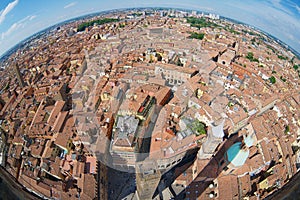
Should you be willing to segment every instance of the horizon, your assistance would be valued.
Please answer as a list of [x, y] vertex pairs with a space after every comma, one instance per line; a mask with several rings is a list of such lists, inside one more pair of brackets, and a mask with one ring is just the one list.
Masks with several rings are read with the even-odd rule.
[[[126, 8], [123, 8], [106, 10], [94, 12], [75, 17], [58, 22], [36, 32], [20, 41], [10, 48], [3, 53], [2, 56], [0, 53], [0, 60], [4, 58], [5, 56], [9, 56], [11, 51], [17, 50], [16, 48], [20, 45], [22, 45], [22, 43], [30, 41], [31, 38], [38, 34], [42, 34], [47, 31], [49, 31], [56, 26], [60, 26], [61, 25], [70, 23], [72, 21], [76, 20], [80, 20], [86, 17], [100, 15], [104, 13], [111, 12], [111, 11], [116, 12], [128, 11], [136, 9], [141, 9], [139, 10], [148, 9], [160, 9], [164, 10], [173, 9], [179, 11], [185, 11], [190, 12], [195, 11], [206, 14], [214, 14], [216, 13], [211, 13], [206, 11], [181, 8], [171, 7], [130, 7]], [[296, 54], [296, 56], [300, 57], [300, 52], [296, 50], [292, 47], [284, 42], [280, 39], [265, 31], [258, 28], [254, 26], [238, 20], [236, 19], [229, 18], [225, 16], [220, 16], [220, 19], [221, 18], [232, 21], [232, 22], [237, 23], [243, 24], [250, 27], [255, 29], [269, 37], [272, 37], [272, 39], [277, 40], [282, 45], [286, 45], [285, 48], [287, 48], [292, 51]]]

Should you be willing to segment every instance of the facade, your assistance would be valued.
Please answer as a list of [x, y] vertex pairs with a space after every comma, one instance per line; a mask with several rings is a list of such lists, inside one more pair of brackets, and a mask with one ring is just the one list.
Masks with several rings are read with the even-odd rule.
[[166, 65], [168, 64], [163, 65], [155, 66], [155, 74], [162, 74], [165, 80], [166, 79], [170, 85], [180, 85], [187, 81], [190, 78], [196, 74], [197, 74], [197, 70], [191, 68], [187, 68], [177, 67], [173, 65]]

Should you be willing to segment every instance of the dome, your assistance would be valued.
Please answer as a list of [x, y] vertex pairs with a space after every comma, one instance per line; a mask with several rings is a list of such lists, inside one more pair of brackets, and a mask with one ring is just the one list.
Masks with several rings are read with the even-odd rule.
[[247, 149], [241, 149], [241, 142], [236, 142], [238, 143], [234, 143], [227, 151], [226, 154], [227, 160], [231, 163], [236, 167], [242, 166], [245, 162], [249, 155], [249, 150]]

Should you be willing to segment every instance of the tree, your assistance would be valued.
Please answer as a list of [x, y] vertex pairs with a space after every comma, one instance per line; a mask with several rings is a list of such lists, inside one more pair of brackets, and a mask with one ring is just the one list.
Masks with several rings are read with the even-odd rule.
[[199, 29], [203, 27], [219, 27], [219, 25], [215, 23], [210, 21], [207, 19], [203, 17], [199, 18], [192, 17], [188, 17], [187, 19], [187, 23], [191, 24], [192, 27], [197, 27]]
[[276, 82], [276, 78], [273, 76], [269, 78], [269, 80], [271, 84], [275, 84]]
[[289, 131], [290, 133], [290, 127], [288, 125], [285, 127], [285, 131], [283, 131], [287, 134]]
[[277, 55], [278, 58], [282, 60], [287, 60], [289, 58], [285, 57], [287, 56]]
[[246, 57], [249, 61], [254, 62], [258, 62], [260, 61], [256, 58], [255, 58], [253, 53], [252, 52], [248, 52]]
[[193, 38], [201, 40], [203, 39], [205, 34], [204, 33], [200, 33], [192, 32], [190, 36], [189, 37], [189, 38]]
[[101, 25], [107, 23], [115, 22], [119, 21], [118, 19], [110, 18], [105, 18], [103, 19], [94, 20], [90, 21], [81, 23], [77, 28], [77, 31], [82, 32], [80, 31], [84, 31], [87, 27], [92, 26], [96, 24], [97, 25]]
[[204, 134], [206, 134], [206, 128], [205, 124], [196, 119], [191, 125], [191, 127], [190, 127], [194, 133], [198, 136]]
[[250, 60], [252, 60], [254, 55], [253, 54], [252, 52], [248, 52], [246, 58]]

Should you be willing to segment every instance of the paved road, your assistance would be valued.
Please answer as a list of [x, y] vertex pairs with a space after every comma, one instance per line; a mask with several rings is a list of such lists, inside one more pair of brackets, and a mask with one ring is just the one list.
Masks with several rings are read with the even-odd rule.
[[108, 193], [109, 191], [108, 198], [109, 200], [113, 200], [130, 199], [131, 194], [135, 192], [135, 174], [116, 170], [111, 168], [108, 168]]

